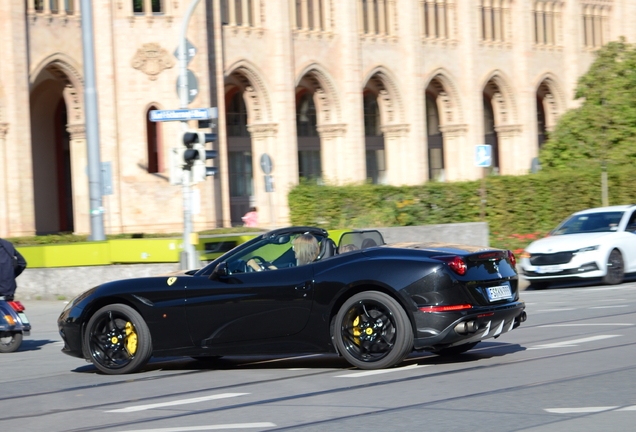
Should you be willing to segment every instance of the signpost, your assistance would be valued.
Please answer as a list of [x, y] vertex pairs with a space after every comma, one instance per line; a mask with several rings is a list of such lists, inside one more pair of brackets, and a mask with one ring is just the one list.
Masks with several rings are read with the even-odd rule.
[[190, 109], [168, 110], [154, 110], [150, 111], [150, 120], [154, 122], [173, 121], [203, 120], [206, 120], [218, 118], [218, 111], [216, 107], [212, 107], [210, 108]]
[[[263, 153], [260, 159], [260, 165], [264, 174], [265, 191], [269, 193], [274, 192], [274, 186], [273, 177], [271, 173], [273, 169], [273, 165], [272, 161], [270, 157], [267, 153]], [[270, 210], [270, 222], [272, 225], [272, 229], [275, 225], [274, 220], [274, 211], [272, 203], [272, 198], [271, 194], [268, 194], [268, 198]]]
[[481, 194], [481, 210], [480, 215], [482, 220], [486, 219], [485, 218], [486, 194], [486, 183], [485, 181], [487, 168], [492, 165], [492, 146], [487, 144], [482, 145], [476, 145], [475, 160], [475, 165], [478, 167], [483, 167], [482, 175]]

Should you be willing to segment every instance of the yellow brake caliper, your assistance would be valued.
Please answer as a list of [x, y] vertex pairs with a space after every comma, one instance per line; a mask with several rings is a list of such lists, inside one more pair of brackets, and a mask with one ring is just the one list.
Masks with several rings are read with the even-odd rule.
[[125, 326], [126, 338], [126, 348], [128, 352], [132, 355], [136, 354], [137, 346], [137, 335], [131, 322], [127, 322]]
[[353, 327], [354, 325], [353, 331], [353, 335], [357, 337], [354, 338], [354, 342], [358, 345], [360, 345], [360, 341], [358, 337], [359, 336], [361, 335], [361, 331], [359, 327], [358, 327], [360, 322], [360, 318], [358, 315], [353, 322]]

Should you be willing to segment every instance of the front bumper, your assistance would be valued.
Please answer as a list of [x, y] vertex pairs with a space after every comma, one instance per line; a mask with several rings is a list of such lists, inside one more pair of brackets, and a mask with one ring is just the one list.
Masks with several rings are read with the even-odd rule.
[[517, 327], [526, 319], [525, 308], [525, 301], [516, 301], [502, 305], [494, 306], [475, 307], [471, 309], [453, 312], [417, 312], [415, 316], [417, 331], [413, 347], [417, 350], [435, 350], [478, 341], [499, 336]]
[[596, 262], [589, 262], [579, 265], [572, 265], [572, 263], [552, 265], [548, 266], [533, 266], [528, 263], [521, 264], [521, 273], [527, 280], [534, 281], [575, 278], [599, 278], [604, 276], [605, 272], [601, 270]]

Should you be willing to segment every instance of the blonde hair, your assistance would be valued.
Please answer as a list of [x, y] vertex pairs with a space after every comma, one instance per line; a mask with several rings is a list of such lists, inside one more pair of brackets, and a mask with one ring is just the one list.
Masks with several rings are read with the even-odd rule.
[[302, 265], [310, 263], [316, 258], [319, 252], [318, 242], [314, 236], [310, 234], [303, 234], [298, 237], [293, 241], [293, 245], [295, 254], [297, 261], [297, 265]]

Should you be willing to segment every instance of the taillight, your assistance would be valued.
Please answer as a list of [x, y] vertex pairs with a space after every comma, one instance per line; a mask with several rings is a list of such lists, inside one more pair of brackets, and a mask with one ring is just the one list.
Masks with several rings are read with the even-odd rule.
[[433, 258], [447, 263], [452, 270], [459, 275], [464, 275], [467, 270], [467, 265], [461, 257], [457, 256], [437, 256]]
[[517, 261], [515, 256], [513, 252], [509, 250], [508, 251], [508, 257], [513, 268], [517, 267], [516, 266], [516, 261]]
[[17, 312], [20, 312], [25, 310], [25, 307], [18, 301], [8, 301], [10, 302], [6, 302]]
[[427, 312], [437, 312], [454, 311], [468, 309], [472, 308], [472, 305], [466, 304], [461, 305], [438, 306], [428, 306], [419, 308], [420, 311]]

